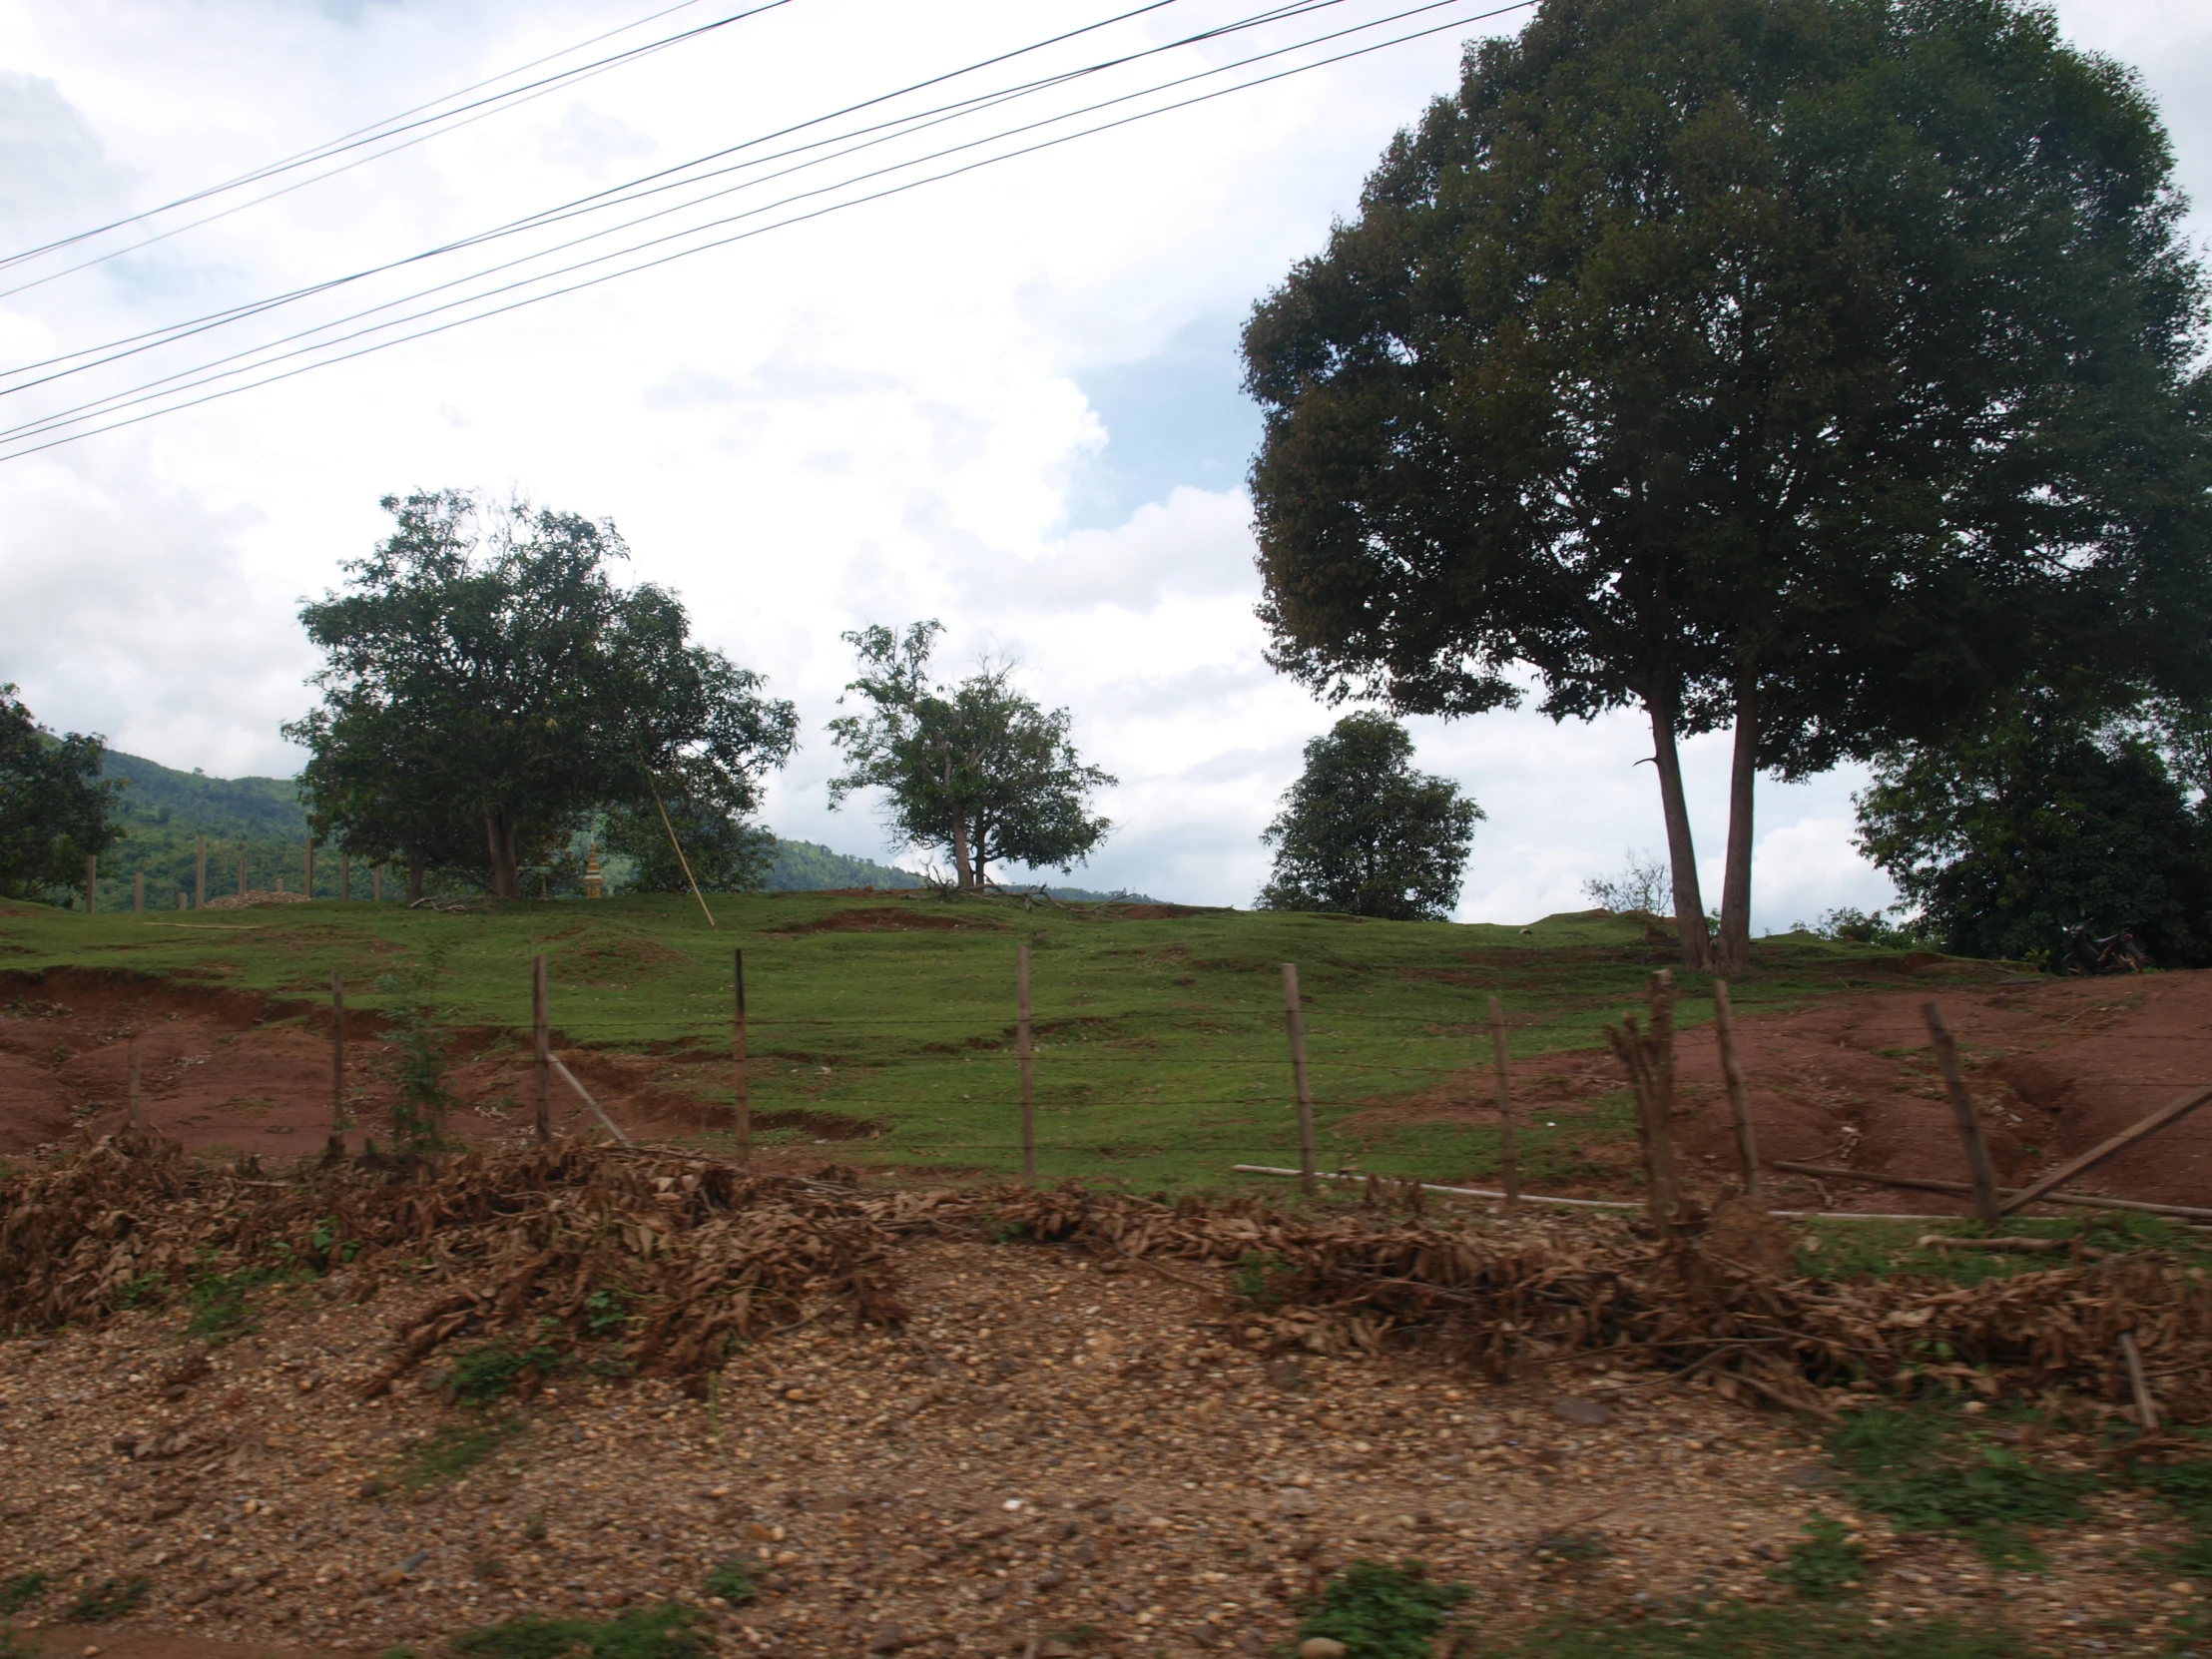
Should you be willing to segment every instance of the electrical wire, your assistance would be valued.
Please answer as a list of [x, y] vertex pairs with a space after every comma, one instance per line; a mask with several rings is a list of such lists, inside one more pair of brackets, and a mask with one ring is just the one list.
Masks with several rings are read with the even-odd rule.
[[[679, 0], [676, 4], [363, 127], [311, 148], [162, 204], [40, 246], [0, 258], [0, 270], [6, 270], [42, 256], [201, 201], [205, 201], [419, 127], [445, 121], [471, 110], [483, 110], [467, 122], [456, 122], [448, 131], [500, 111], [483, 106], [517, 105], [623, 64], [713, 32], [754, 15], [792, 2], [775, 0], [698, 27], [567, 70], [553, 76], [415, 122], [407, 119], [438, 107], [697, 4], [702, 0]], [[19, 287], [0, 290], [1, 297], [126, 254], [300, 187], [295, 185], [211, 217], [177, 229]], [[393, 149], [406, 148], [439, 134], [430, 132]], [[357, 161], [334, 173], [362, 164]]]
[[[1230, 95], [1385, 49], [1524, 9], [1536, 0], [1517, 0], [1512, 4], [1500, 6], [1349, 50], [1222, 88], [977, 160], [854, 198], [818, 208], [693, 247], [658, 256], [614, 272], [602, 274], [391, 338], [377, 340], [354, 351], [334, 352], [302, 365], [208, 393], [204, 396], [167, 403], [164, 407], [56, 436], [35, 444], [20, 443], [0, 456], [0, 460], [15, 459], [85, 437], [119, 429], [245, 391], [289, 379], [317, 368], [332, 365], [581, 290], [700, 254], [898, 195], [988, 167]], [[1150, 95], [1184, 84], [1312, 46], [1320, 41], [1360, 32], [1417, 13], [1465, 0], [1436, 0], [1392, 17], [1361, 25], [1168, 82], [971, 141], [805, 192], [738, 214], [692, 227], [549, 272], [542, 273], [343, 335], [273, 356], [262, 355], [274, 346], [301, 336], [295, 335], [256, 347], [120, 392], [0, 432], [0, 440], [40, 436], [145, 402], [245, 374], [299, 356], [320, 352], [370, 334], [381, 333], [433, 315], [556, 278], [762, 215], [889, 174], [920, 166], [1066, 120]], [[353, 319], [425, 296], [546, 256], [549, 250], [429, 288], [342, 319], [301, 331], [305, 334], [322, 333]], [[243, 356], [261, 356], [261, 360], [241, 368], [211, 374], [204, 371]]]

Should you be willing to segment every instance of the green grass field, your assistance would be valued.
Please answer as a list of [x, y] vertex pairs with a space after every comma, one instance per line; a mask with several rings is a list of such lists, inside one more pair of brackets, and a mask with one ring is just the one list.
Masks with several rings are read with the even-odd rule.
[[[836, 1144], [835, 1158], [1001, 1171], [1018, 1167], [1013, 959], [1020, 940], [1032, 947], [1041, 1174], [1152, 1185], [1228, 1185], [1230, 1164], [1296, 1162], [1279, 968], [1299, 964], [1324, 1164], [1456, 1181], [1495, 1169], [1495, 1135], [1485, 1126], [1354, 1123], [1361, 1113], [1460, 1082], [1487, 1096], [1486, 992], [1504, 997], [1515, 1057], [1601, 1042], [1600, 1026], [1638, 1003], [1647, 974], [1672, 954], [1633, 921], [1596, 914], [1553, 917], [1529, 928], [1210, 910], [1133, 920], [1114, 904], [1027, 908], [1012, 900], [769, 893], [714, 898], [715, 930], [688, 897], [481, 905], [465, 914], [331, 901], [238, 911], [87, 915], [21, 905], [0, 908], [0, 968], [19, 974], [59, 967], [124, 971], [320, 1002], [333, 969], [345, 975], [350, 1008], [387, 1001], [393, 974], [427, 967], [449, 1020], [527, 1046], [530, 955], [546, 952], [558, 1041], [705, 1061], [729, 1053], [733, 948], [745, 950], [756, 1110], [825, 1111], [869, 1124], [874, 1134]], [[1762, 972], [1735, 988], [1744, 1011], [1897, 981], [1893, 954], [1791, 934], [1761, 943]], [[1629, 1133], [1626, 1087], [1591, 1118], [1529, 1118], [1522, 1133], [1523, 1176], [1534, 1186], [1573, 1183], [1589, 1139]], [[905, 931], [855, 931], [818, 925], [855, 909], [887, 910], [921, 924]], [[1683, 1024], [1710, 1019], [1707, 984], [1684, 980]]]

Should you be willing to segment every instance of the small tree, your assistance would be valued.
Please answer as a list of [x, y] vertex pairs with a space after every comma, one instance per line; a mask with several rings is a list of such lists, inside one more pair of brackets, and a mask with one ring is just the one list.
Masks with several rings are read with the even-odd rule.
[[1305, 746], [1306, 771], [1284, 798], [1280, 815], [1263, 833], [1263, 841], [1278, 848], [1273, 876], [1258, 900], [1261, 908], [1334, 911], [1395, 919], [1441, 919], [1456, 901], [1477, 823], [1485, 813], [1451, 781], [1412, 770], [1412, 740], [1401, 726], [1380, 714], [1359, 712], [1341, 719], [1332, 731]]
[[829, 786], [832, 810], [858, 789], [882, 789], [888, 822], [904, 841], [948, 853], [961, 890], [981, 887], [994, 861], [1072, 871], [1111, 830], [1110, 821], [1089, 811], [1092, 794], [1117, 780], [1082, 761], [1070, 740], [1068, 710], [1046, 711], [1012, 687], [1012, 665], [986, 663], [958, 685], [931, 684], [927, 663], [941, 624], [933, 619], [912, 625], [901, 636], [878, 624], [840, 636], [856, 650], [862, 673], [845, 688], [868, 703], [869, 713], [843, 716], [829, 724], [847, 766]]
[[83, 877], [86, 857], [98, 855], [122, 837], [124, 831], [109, 820], [110, 807], [122, 784], [100, 779], [104, 741], [97, 735], [71, 734], [57, 738], [41, 727], [17, 696], [15, 684], [0, 685], [0, 896], [45, 899], [67, 890]]
[[2129, 927], [2161, 966], [2192, 967], [2212, 963], [2212, 834], [2203, 803], [2193, 808], [2162, 752], [2164, 734], [2142, 723], [2090, 725], [2045, 704], [2013, 713], [1973, 739], [1894, 751], [1877, 763], [1875, 784], [1858, 798], [1859, 845], [1895, 882], [1925, 928], [1955, 954], [2021, 959], [2056, 951], [2071, 926], [2084, 920], [2100, 932]]

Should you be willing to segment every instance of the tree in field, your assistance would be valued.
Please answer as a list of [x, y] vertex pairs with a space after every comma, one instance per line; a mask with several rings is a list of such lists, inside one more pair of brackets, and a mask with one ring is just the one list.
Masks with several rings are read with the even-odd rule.
[[740, 814], [703, 807], [687, 794], [663, 798], [668, 824], [652, 802], [616, 808], [607, 815], [602, 845], [605, 851], [628, 855], [633, 861], [632, 889], [642, 892], [688, 892], [694, 879], [705, 892], [735, 892], [759, 889], [776, 855], [777, 836]]
[[1259, 899], [1261, 909], [1324, 910], [1393, 919], [1443, 919], [1455, 905], [1481, 808], [1450, 781], [1413, 770], [1411, 738], [1400, 725], [1378, 713], [1356, 712], [1305, 746], [1305, 772], [1284, 798], [1280, 814], [1262, 835], [1277, 850], [1274, 871]]
[[2095, 725], [2065, 716], [2047, 698], [2009, 715], [1972, 739], [1900, 749], [1877, 762], [1875, 783], [1858, 798], [1859, 845], [1892, 879], [1945, 949], [1961, 955], [2013, 958], [2058, 951], [2069, 928], [2084, 920], [2099, 934], [2129, 927], [2161, 967], [2194, 967], [2212, 963], [2212, 823], [2169, 761], [2170, 735], [2138, 722]]
[[911, 625], [900, 635], [878, 624], [840, 636], [855, 649], [861, 673], [845, 690], [864, 700], [868, 712], [839, 717], [829, 724], [846, 767], [829, 786], [832, 810], [856, 790], [881, 789], [888, 823], [903, 840], [947, 853], [961, 891], [984, 886], [990, 864], [1007, 861], [1068, 871], [1084, 860], [1112, 827], [1089, 810], [1092, 794], [1117, 780], [1082, 761], [1070, 740], [1070, 714], [1064, 709], [1047, 712], [1013, 688], [1011, 666], [986, 664], [957, 685], [932, 684], [927, 663], [941, 624], [932, 620]]
[[124, 834], [108, 816], [121, 783], [100, 781], [104, 740], [96, 735], [54, 736], [41, 727], [18, 697], [15, 684], [0, 684], [0, 897], [45, 900], [83, 880], [86, 857], [101, 854]]
[[674, 594], [650, 584], [618, 588], [607, 567], [629, 555], [613, 524], [519, 504], [486, 514], [466, 492], [444, 491], [383, 500], [397, 527], [371, 556], [348, 564], [348, 590], [306, 605], [300, 617], [327, 661], [314, 679], [324, 702], [284, 733], [311, 751], [302, 786], [315, 828], [358, 855], [462, 871], [502, 898], [522, 896], [521, 871], [549, 856], [593, 809], [651, 808], [653, 790], [728, 819], [756, 810], [761, 777], [791, 754], [798, 726], [793, 705], [763, 698], [761, 677], [688, 640], [689, 618]]
[[1677, 750], [1684, 736], [1735, 728], [1719, 959], [1747, 960], [1755, 775], [1795, 777], [1971, 724], [1997, 698], [2039, 681], [2113, 708], [2151, 691], [2194, 697], [2212, 670], [2212, 569], [2205, 520], [2212, 382], [2198, 367], [2207, 287], [2181, 239], [2166, 136], [2128, 73], [2060, 42], [2048, 13], [2000, 0], [1550, 0], [1517, 39], [1470, 47], [1460, 88], [1391, 145], [1351, 222], [1256, 309], [1244, 336], [1249, 390], [1266, 406], [1267, 434], [1252, 476], [1273, 661], [1321, 692], [1380, 694], [1398, 709], [1458, 716], [1516, 704], [1529, 671], [1555, 721], [1634, 706], [1649, 720], [1685, 964], [1712, 959]]

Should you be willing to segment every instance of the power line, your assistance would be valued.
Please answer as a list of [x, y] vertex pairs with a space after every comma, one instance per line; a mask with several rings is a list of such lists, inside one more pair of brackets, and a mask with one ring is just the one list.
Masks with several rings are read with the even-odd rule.
[[[56, 372], [0, 389], [0, 395], [8, 395], [129, 357], [311, 296], [448, 254], [665, 192], [869, 134], [903, 128], [908, 133], [952, 117], [1199, 42], [1339, 4], [1345, 0], [1296, 0], [1233, 23], [1202, 31], [1162, 45], [992, 91], [812, 142], [711, 173], [669, 183], [657, 183], [742, 152], [971, 72], [1161, 8], [1174, 0], [1154, 0], [1149, 4], [1050, 39], [830, 113], [608, 188], [402, 258], [189, 319], [1, 370], [0, 380], [27, 374], [42, 368], [57, 368]], [[462, 277], [275, 341], [266, 342], [245, 354], [320, 331], [431, 292], [578, 245], [572, 242]], [[66, 369], [56, 366], [101, 352], [110, 353]], [[627, 226], [615, 226], [598, 235], [610, 234]], [[903, 134], [893, 131], [880, 143]]]
[[[558, 86], [713, 31], [755, 14], [791, 2], [787, 0], [777, 0], [691, 30], [583, 65], [521, 88], [511, 88], [490, 98], [414, 122], [408, 119], [546, 64], [700, 3], [700, 0], [680, 0], [675, 4], [623, 25], [426, 102], [276, 162], [270, 163], [216, 185], [205, 187], [156, 207], [142, 210], [120, 219], [76, 233], [47, 244], [0, 258], [1, 271], [38, 257], [197, 202], [211, 199], [363, 145], [374, 143], [414, 127], [445, 120], [470, 110], [508, 100], [523, 101], [518, 95], [528, 93], [535, 97]], [[179, 233], [174, 231], [87, 263], [96, 264]], [[0, 296], [23, 290], [17, 288], [6, 290]], [[80, 265], [70, 271], [87, 269]]]
[[[835, 202], [692, 247], [657, 256], [617, 271], [601, 274], [390, 338], [381, 339], [352, 351], [334, 352], [298, 366], [111, 422], [48, 438], [44, 443], [22, 444], [0, 456], [0, 460], [13, 459], [94, 435], [138, 424], [156, 417], [298, 376], [308, 372], [519, 309], [532, 304], [573, 293], [687, 258], [891, 197], [1052, 148], [1315, 70], [1526, 8], [1537, 0], [1518, 1], [1440, 23], [1222, 88], [990, 156], [840, 202]], [[305, 345], [246, 366], [213, 374], [172, 389], [185, 392], [298, 356], [324, 351], [348, 341], [389, 330], [446, 311], [640, 253], [839, 190], [870, 179], [917, 166], [1077, 116], [1158, 93], [1163, 90], [1315, 44], [1308, 40], [1213, 70], [1167, 82], [1116, 98], [958, 145], [788, 197], [767, 205], [679, 231], [556, 270], [506, 283], [312, 345]], [[136, 388], [89, 401], [73, 410], [28, 422], [1, 434], [0, 438], [42, 436], [65, 427], [172, 393]], [[317, 333], [380, 310], [521, 264], [553, 251], [541, 253], [449, 282], [302, 332]], [[159, 387], [241, 356], [255, 356], [270, 349], [267, 344], [145, 384]], [[1388, 21], [1464, 0], [1432, 0], [1428, 5], [1318, 39], [1329, 39], [1375, 27]]]

